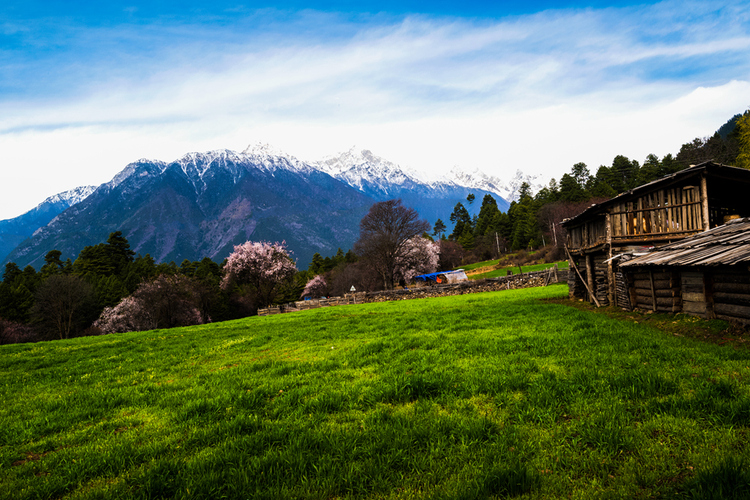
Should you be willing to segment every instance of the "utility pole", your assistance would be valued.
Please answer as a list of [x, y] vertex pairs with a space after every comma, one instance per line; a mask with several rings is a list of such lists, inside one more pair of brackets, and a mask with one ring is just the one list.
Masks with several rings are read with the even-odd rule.
[[556, 226], [554, 222], [552, 222], [550, 223], [553, 235], [555, 248], [556, 246], [557, 248], [556, 228], [555, 226]]

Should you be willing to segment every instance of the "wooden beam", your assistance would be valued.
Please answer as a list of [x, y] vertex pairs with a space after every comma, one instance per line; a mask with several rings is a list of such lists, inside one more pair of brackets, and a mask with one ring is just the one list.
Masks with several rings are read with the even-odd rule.
[[706, 306], [706, 315], [707, 319], [715, 319], [714, 301], [713, 278], [709, 270], [705, 270], [703, 274], [704, 284], [704, 291]]
[[606, 232], [606, 242], [607, 260], [608, 258], [607, 267], [608, 289], [608, 300], [611, 305], [616, 303], [615, 299], [616, 293], [615, 280], [612, 257], [613, 257], [612, 244], [612, 236], [613, 232], [612, 223], [612, 217], [608, 212], [605, 216]]
[[589, 287], [587, 283], [583, 278], [574, 261], [566, 244], [564, 247], [569, 259], [570, 265], [576, 272], [579, 278], [588, 291], [589, 295], [593, 298], [595, 303], [597, 307], [601, 307], [595, 295]]
[[586, 254], [585, 258], [586, 260], [587, 280], [588, 284], [587, 288], [591, 296], [591, 299], [596, 300], [595, 294], [595, 290], [594, 275], [595, 274], [593, 262], [593, 258], [592, 254]]
[[704, 171], [701, 177], [701, 198], [703, 226], [703, 230], [706, 231], [710, 229], [709, 210], [708, 196], [707, 189], [707, 177]]
[[652, 302], [653, 311], [655, 312], [657, 308], [657, 302], [654, 284], [653, 270], [649, 272], [650, 282], [650, 286]]

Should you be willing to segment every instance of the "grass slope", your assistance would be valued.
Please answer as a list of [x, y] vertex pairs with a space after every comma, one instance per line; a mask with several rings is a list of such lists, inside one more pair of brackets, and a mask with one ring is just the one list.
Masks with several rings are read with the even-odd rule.
[[[489, 278], [494, 278], [508, 275], [508, 270], [515, 274], [520, 274], [519, 266], [507, 266], [499, 269], [495, 269], [494, 266], [487, 266], [485, 267], [479, 267], [470, 272], [467, 272], [468, 277], [473, 280]], [[556, 263], [531, 264], [522, 266], [521, 269], [524, 273], [540, 271], [546, 270], [552, 268], [557, 264], [559, 269], [569, 269], [569, 261], [560, 261]], [[487, 271], [483, 271], [483, 269], [490, 269]], [[469, 273], [474, 272], [474, 274]]]
[[332, 308], [179, 329], [0, 347], [0, 498], [447, 498], [745, 498], [750, 492], [750, 452], [746, 446], [750, 421], [750, 351], [668, 335], [647, 325], [626, 322], [541, 299], [566, 295], [567, 286]]

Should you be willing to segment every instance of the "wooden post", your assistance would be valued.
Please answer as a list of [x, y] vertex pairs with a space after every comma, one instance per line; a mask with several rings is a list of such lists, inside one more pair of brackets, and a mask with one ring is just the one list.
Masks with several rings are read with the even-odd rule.
[[715, 319], [713, 288], [713, 276], [709, 270], [703, 270], [704, 294], [706, 306], [706, 319]]
[[701, 177], [701, 196], [703, 227], [703, 231], [710, 229], [709, 210], [708, 198], [707, 189], [707, 179], [705, 171]]
[[588, 288], [592, 301], [596, 300], [595, 291], [594, 273], [593, 258], [592, 254], [586, 254], [586, 264]]
[[590, 296], [593, 297], [595, 303], [597, 307], [601, 307], [598, 301], [586, 282], [583, 278], [574, 261], [568, 249], [567, 245], [564, 246], [569, 259], [570, 265], [574, 269], [582, 283], [586, 288]]
[[650, 285], [652, 297], [652, 309], [655, 313], [657, 309], [657, 303], [655, 291], [654, 281], [653, 274], [653, 270], [649, 270]]
[[608, 212], [605, 216], [606, 232], [606, 242], [607, 260], [608, 258], [607, 267], [608, 291], [608, 299], [610, 304], [615, 304], [616, 285], [615, 280], [612, 257], [613, 257], [612, 244], [612, 217]]

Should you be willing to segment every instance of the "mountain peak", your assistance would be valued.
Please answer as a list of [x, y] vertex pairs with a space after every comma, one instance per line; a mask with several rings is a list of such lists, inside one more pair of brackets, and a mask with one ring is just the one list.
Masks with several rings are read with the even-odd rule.
[[265, 143], [260, 141], [250, 145], [241, 153], [245, 155], [265, 156], [288, 157], [289, 155], [277, 148], [267, 143]]

